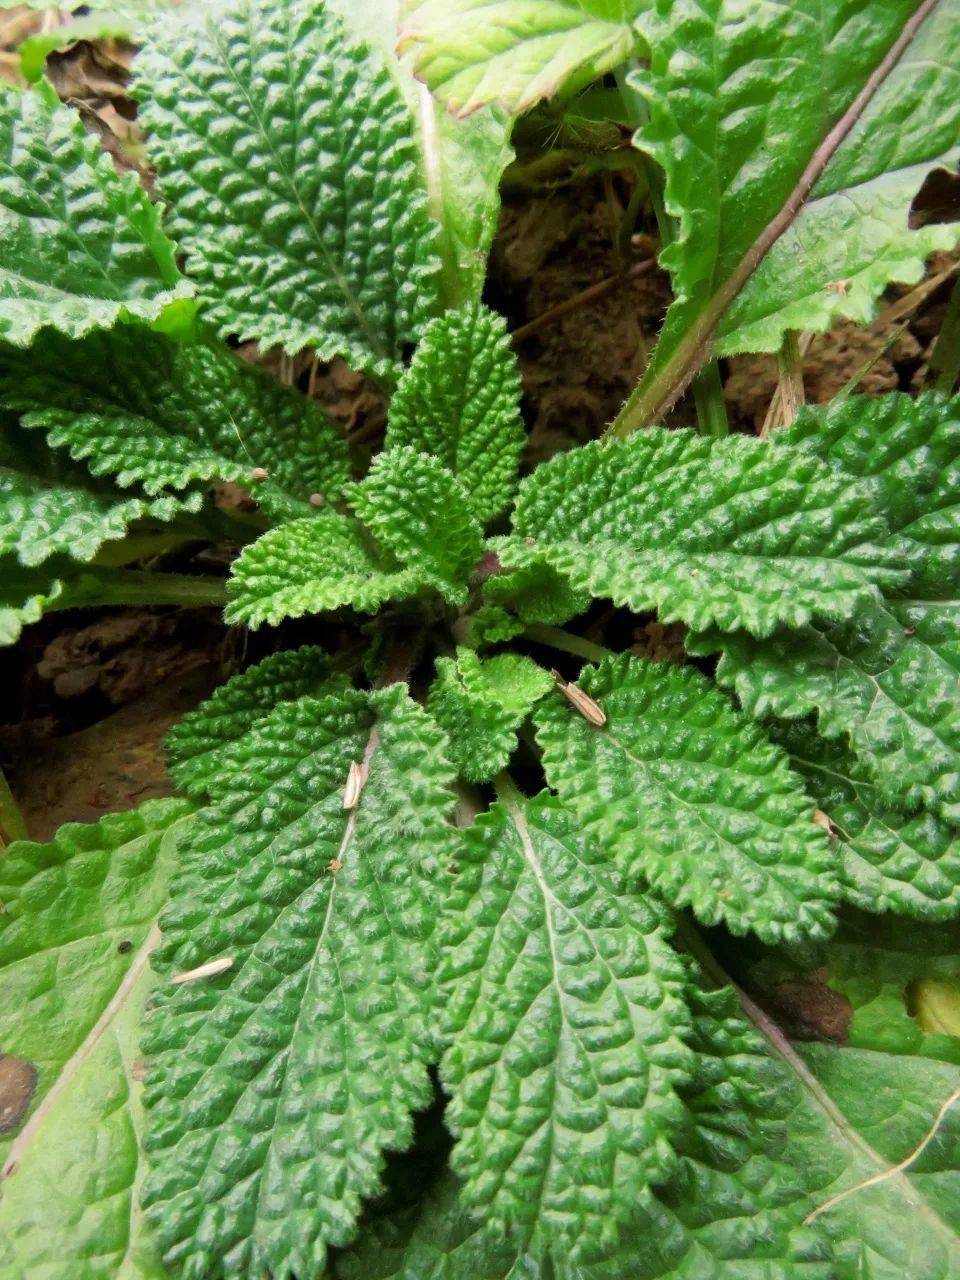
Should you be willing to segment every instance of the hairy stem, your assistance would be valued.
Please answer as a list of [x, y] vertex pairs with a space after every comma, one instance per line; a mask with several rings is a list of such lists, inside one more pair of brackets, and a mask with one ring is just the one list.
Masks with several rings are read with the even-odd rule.
[[614, 652], [608, 648], [566, 631], [559, 627], [542, 624], [530, 624], [525, 630], [524, 634], [529, 639], [552, 648], [583, 658], [591, 662], [598, 662], [606, 657], [614, 656]]
[[48, 611], [103, 605], [176, 605], [187, 607], [222, 606], [226, 600], [226, 585], [223, 579], [202, 576], [170, 574], [131, 570], [119, 570], [106, 574], [87, 574], [68, 584], [61, 595], [47, 606]]

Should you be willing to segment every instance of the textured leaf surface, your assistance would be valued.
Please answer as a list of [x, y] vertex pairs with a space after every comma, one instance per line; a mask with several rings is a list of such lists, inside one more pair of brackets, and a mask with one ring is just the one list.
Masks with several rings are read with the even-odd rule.
[[765, 635], [779, 622], [798, 627], [812, 616], [844, 617], [877, 595], [871, 583], [895, 585], [905, 579], [892, 552], [877, 545], [886, 535], [886, 525], [873, 511], [867, 494], [842, 473], [832, 471], [805, 450], [771, 450], [765, 442], [736, 436], [714, 441], [690, 432], [654, 429], [622, 442], [596, 442], [549, 460], [522, 484], [514, 518], [515, 536], [498, 543], [501, 559], [511, 567], [544, 560], [569, 578], [574, 586], [640, 612], [657, 608], [663, 618], [701, 627], [708, 621]]
[[839, 873], [844, 897], [858, 907], [873, 912], [889, 911], [922, 919], [947, 920], [960, 913], [960, 837], [953, 826], [925, 810], [905, 813], [889, 804], [850, 750], [841, 742], [824, 740], [805, 722], [785, 723], [769, 729], [772, 737], [790, 753], [792, 766], [805, 780], [809, 794], [829, 820], [839, 840]]
[[0, 89], [0, 239], [5, 247], [0, 272], [0, 339], [22, 346], [28, 345], [41, 327], [50, 326], [75, 338], [97, 328], [109, 328], [123, 318], [155, 322], [171, 304], [190, 295], [190, 286], [178, 276], [173, 245], [161, 231], [160, 218], [134, 174], [119, 176], [96, 138], [85, 131], [75, 111], [49, 105], [45, 95]]
[[225, 618], [230, 623], [242, 622], [256, 629], [265, 622], [275, 626], [285, 620], [349, 605], [363, 612], [375, 612], [384, 601], [414, 594], [425, 582], [416, 570], [405, 569], [392, 557], [377, 551], [358, 523], [332, 512], [321, 512], [316, 516], [291, 521], [271, 530], [245, 549], [232, 565]]
[[684, 1118], [672, 1136], [679, 1158], [676, 1174], [652, 1196], [635, 1204], [625, 1241], [601, 1261], [589, 1264], [574, 1263], [565, 1249], [548, 1258], [507, 1244], [468, 1211], [451, 1175], [432, 1188], [421, 1208], [373, 1224], [363, 1233], [356, 1249], [339, 1261], [337, 1280], [541, 1280], [545, 1272], [563, 1280], [699, 1280], [708, 1276], [729, 1280], [843, 1280], [822, 1229], [801, 1225], [813, 1196], [822, 1197], [837, 1173], [837, 1144], [821, 1125], [811, 1143], [804, 1093], [769, 1054], [738, 1014], [728, 992], [694, 996], [694, 1079], [678, 1088], [685, 1105]]
[[463, 777], [474, 782], [486, 781], [506, 766], [518, 743], [517, 730], [533, 706], [552, 686], [551, 677], [535, 663], [521, 655], [503, 654], [482, 662], [472, 650], [460, 649], [456, 659], [437, 658], [437, 675], [430, 689], [427, 706], [430, 713], [447, 734], [449, 755]]
[[465, 115], [492, 101], [517, 114], [562, 88], [585, 84], [626, 60], [638, 43], [632, 23], [646, 6], [645, 0], [518, 0], [407, 0], [399, 48], [413, 51], [417, 73], [450, 109]]
[[688, 640], [691, 652], [724, 652], [717, 670], [718, 680], [734, 689], [745, 709], [755, 716], [770, 714], [793, 720], [816, 711], [820, 732], [829, 739], [846, 735], [865, 770], [889, 798], [908, 804], [925, 802], [954, 819], [960, 812], [960, 687], [958, 671], [919, 634], [910, 634], [890, 610], [873, 605], [859, 617], [845, 624], [780, 631], [760, 644], [745, 634], [720, 635], [713, 633]]
[[344, 686], [343, 677], [333, 677], [330, 656], [318, 647], [308, 646], [295, 650], [279, 651], [230, 679], [202, 704], [182, 717], [167, 735], [165, 746], [172, 776], [178, 787], [189, 795], [197, 797], [215, 792], [225, 757], [236, 742], [280, 703], [294, 700], [303, 695], [334, 691]]
[[604, 709], [608, 724], [598, 730], [557, 695], [535, 710], [548, 782], [576, 812], [586, 831], [629, 877], [643, 876], [674, 905], [689, 906], [708, 925], [723, 921], [737, 934], [752, 930], [767, 942], [828, 935], [833, 926], [831, 907], [837, 896], [836, 857], [824, 832], [812, 820], [812, 808], [797, 777], [790, 773], [786, 754], [771, 744], [695, 670], [621, 657], [584, 670], [577, 684]]
[[351, 488], [348, 496], [356, 513], [383, 546], [422, 581], [435, 587], [452, 603], [465, 603], [467, 580], [483, 549], [483, 533], [473, 513], [468, 495], [456, 478], [436, 458], [405, 445], [378, 454], [365, 480]]
[[385, 449], [405, 444], [435, 456], [463, 483], [479, 520], [489, 520], [505, 507], [515, 487], [519, 457], [526, 437], [519, 409], [522, 388], [518, 364], [511, 349], [504, 319], [480, 304], [461, 312], [450, 312], [431, 322], [390, 404]]
[[11, 645], [19, 639], [23, 626], [32, 624], [40, 619], [48, 606], [53, 604], [63, 593], [63, 581], [54, 574], [35, 569], [24, 569], [12, 556], [8, 555], [0, 559], [0, 647]]
[[[920, 280], [927, 254], [956, 244], [956, 227], [940, 225], [908, 229], [910, 203], [932, 167], [956, 165], [960, 103], [952, 79], [960, 44], [957, 0], [930, 4], [899, 0], [878, 6], [863, 0], [825, 6], [814, 0], [789, 5], [761, 3], [746, 10], [719, 0], [658, 0], [639, 21], [652, 53], [649, 70], [636, 72], [633, 83], [646, 100], [650, 117], [637, 141], [665, 170], [665, 203], [678, 231], [661, 260], [672, 273], [675, 299], [642, 385], [650, 413], [663, 409], [663, 387], [676, 388], [714, 338], [717, 353], [778, 350], [786, 329], [825, 330], [838, 314], [866, 322], [887, 282]], [[769, 224], [782, 216], [781, 235], [762, 261], [748, 260]], [[894, 46], [913, 16], [926, 17], [895, 59]], [[810, 198], [792, 203], [804, 180], [815, 181]], [[857, 101], [876, 71], [873, 97]], [[849, 109], [855, 118], [830, 136]]]
[[[84, 459], [93, 475], [108, 475], [121, 485], [138, 484], [149, 494], [213, 479], [240, 481], [252, 490], [269, 510], [287, 514], [310, 511], [306, 503], [314, 491], [336, 498], [350, 477], [346, 444], [315, 404], [214, 344], [189, 344], [127, 328], [71, 343], [55, 335], [43, 335], [27, 353], [0, 348], [0, 406], [26, 415], [25, 423], [45, 430], [51, 443], [68, 449], [75, 459]], [[260, 481], [250, 474], [257, 467], [269, 473]]]
[[[149, 1160], [144, 1201], [169, 1265], [181, 1265], [183, 1276], [315, 1279], [323, 1274], [327, 1245], [349, 1241], [362, 1198], [378, 1190], [383, 1148], [402, 1149], [412, 1136], [411, 1112], [431, 1100], [426, 1044], [434, 1011], [432, 936], [448, 848], [451, 775], [439, 731], [398, 687], [375, 695], [351, 694], [282, 704], [225, 753], [217, 802], [198, 819], [173, 886], [158, 966], [161, 976], [227, 955], [233, 967], [212, 980], [160, 988], [148, 1042]], [[356, 809], [342, 808], [350, 762], [367, 758], [369, 773]]]
[[224, 336], [234, 333], [294, 353], [309, 345], [325, 360], [337, 355], [380, 376], [394, 377], [403, 344], [415, 340], [436, 304], [435, 229], [427, 213], [411, 119], [396, 82], [379, 59], [348, 37], [340, 20], [321, 3], [231, 0], [159, 22], [138, 65], [138, 93], [165, 197], [173, 207], [171, 225], [187, 255], [187, 272], [194, 278], [210, 319]]
[[[190, 805], [183, 801], [149, 801], [138, 811], [110, 816], [93, 825], [67, 824], [50, 844], [11, 844], [0, 864], [0, 895], [6, 907], [0, 921], [0, 969], [6, 994], [0, 1019], [6, 1076], [3, 1137], [17, 1133], [7, 1151], [0, 1203], [0, 1270], [7, 1280], [31, 1280], [39, 1274], [54, 1280], [157, 1280], [162, 1273], [141, 1219], [137, 1199], [142, 1169], [138, 1146], [142, 1123], [135, 1063], [138, 1057], [137, 1030], [148, 986], [147, 959], [159, 937], [153, 923], [165, 896]], [[19, 1069], [24, 1091], [9, 1087]]]
[[577, 1259], [611, 1246], [634, 1201], [675, 1165], [669, 1133], [684, 1111], [675, 1090], [689, 1073], [689, 1017], [681, 994], [686, 973], [668, 943], [661, 914], [629, 891], [607, 864], [605, 850], [580, 834], [577, 822], [548, 794], [530, 802], [506, 800], [467, 831], [457, 861], [460, 868], [444, 913], [442, 985], [446, 996], [445, 1032], [449, 1041], [440, 1072], [450, 1099], [446, 1117], [458, 1140], [451, 1162], [464, 1181], [463, 1199], [488, 1222], [503, 1225], [536, 1251], [551, 1243], [568, 1246]]

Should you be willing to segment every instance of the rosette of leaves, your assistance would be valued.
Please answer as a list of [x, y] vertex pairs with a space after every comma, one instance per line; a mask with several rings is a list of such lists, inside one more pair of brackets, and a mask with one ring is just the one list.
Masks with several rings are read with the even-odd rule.
[[[171, 775], [188, 798], [64, 830], [51, 843], [18, 842], [4, 856], [0, 963], [16, 996], [0, 1019], [0, 1131], [10, 1143], [0, 1199], [0, 1265], [11, 1279], [828, 1280], [951, 1274], [958, 1225], [941, 1183], [885, 1166], [904, 1159], [933, 1098], [887, 1141], [874, 1142], [848, 1074], [858, 1064], [803, 1054], [722, 979], [697, 927], [788, 954], [823, 956], [841, 911], [933, 918], [944, 927], [957, 914], [957, 406], [943, 398], [855, 400], [806, 414], [774, 441], [709, 437], [691, 428], [625, 433], [552, 458], [521, 480], [520, 378], [503, 321], [478, 299], [491, 218], [470, 218], [437, 176], [466, 135], [430, 131], [406, 67], [374, 29], [365, 43], [339, 4], [231, 0], [157, 22], [139, 55], [135, 85], [164, 208], [114, 174], [69, 111], [39, 93], [3, 97], [0, 224], [19, 251], [12, 269], [0, 269], [0, 623], [10, 633], [49, 606], [139, 599], [155, 603], [221, 601], [228, 621], [254, 629], [335, 618], [357, 643], [286, 648], [234, 675], [168, 738]], [[506, 69], [558, 56], [513, 104], [601, 71], [638, 46], [634, 19], [644, 17], [651, 77], [666, 90], [651, 117], [648, 150], [680, 109], [694, 62], [728, 67], [749, 32], [773, 41], [783, 66], [801, 32], [853, 57], [853, 33], [792, 22], [736, 25], [721, 6], [530, 5], [553, 22]], [[339, 357], [379, 381], [389, 405], [383, 448], [362, 472], [346, 440], [299, 389], [281, 386], [232, 354], [233, 339]], [[828, 60], [832, 112], [869, 84], [876, 113], [903, 106], [901, 55], [947, 41], [936, 6], [896, 7], [910, 40], [871, 16], [851, 68]], [[689, 627], [691, 656], [721, 654], [718, 664], [654, 663], [559, 627], [599, 600], [628, 621], [653, 614]], [[193, 540], [241, 548], [224, 579], [166, 573], [164, 555]], [[677, 317], [701, 297], [684, 231], [674, 245]], [[228, 516], [209, 501], [214, 484], [241, 484], [253, 510]], [[934, 1232], [910, 1212], [921, 1194], [938, 1218]], [[680, 201], [678, 170], [667, 184], [668, 206]], [[950, 982], [949, 963], [917, 980]]]

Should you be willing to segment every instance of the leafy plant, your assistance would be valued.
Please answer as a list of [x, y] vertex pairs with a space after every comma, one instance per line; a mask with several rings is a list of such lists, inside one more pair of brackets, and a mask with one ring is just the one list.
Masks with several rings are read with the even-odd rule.
[[[516, 0], [408, 4], [396, 59], [394, 9], [307, 0], [231, 0], [158, 18], [136, 63], [135, 91], [158, 174], [160, 205], [113, 166], [46, 86], [0, 97], [0, 223], [10, 250], [0, 271], [0, 636], [9, 642], [46, 610], [107, 603], [224, 604], [226, 621], [254, 629], [339, 611], [350, 643], [283, 648], [232, 677], [168, 736], [171, 774], [184, 796], [8, 848], [0, 869], [0, 960], [10, 997], [1, 1016], [0, 1131], [8, 1145], [0, 1207], [0, 1276], [454, 1280], [947, 1277], [957, 1274], [957, 1121], [941, 1113], [960, 1051], [955, 926], [960, 910], [959, 402], [939, 392], [809, 407], [768, 440], [725, 435], [712, 355], [778, 349], [796, 328], [824, 329], [838, 313], [865, 320], [889, 280], [916, 280], [929, 251], [956, 243], [955, 226], [907, 227], [907, 209], [926, 173], [955, 159], [959, 98], [947, 71], [960, 46], [957, 0], [791, 7]], [[479, 299], [509, 134], [506, 112], [620, 70], [619, 112], [636, 123], [676, 296], [642, 382], [606, 438], [549, 459], [521, 480], [521, 382], [504, 321]], [[310, 399], [235, 355], [233, 339], [348, 361], [390, 399], [383, 451], [367, 460]], [[762, 991], [817, 966], [852, 1013], [849, 1043], [798, 1048], [719, 968], [716, 949]], [[686, 665], [605, 650], [579, 621], [593, 602], [686, 625]], [[698, 428], [649, 426], [696, 376]], [[193, 571], [188, 548], [211, 541], [237, 549], [227, 578]], [[253, 510], [213, 504], [213, 485], [242, 485]], [[439, 115], [410, 66], [446, 100], [471, 118]], [[910, 1156], [937, 1122], [929, 1166]], [[909, 1106], [887, 1125], [890, 1095]]]

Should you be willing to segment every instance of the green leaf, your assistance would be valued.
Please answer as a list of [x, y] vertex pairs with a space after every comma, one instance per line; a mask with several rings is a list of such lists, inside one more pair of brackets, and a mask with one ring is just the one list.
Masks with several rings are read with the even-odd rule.
[[334, 498], [341, 494], [350, 476], [346, 444], [317, 405], [215, 344], [179, 342], [164, 336], [126, 328], [74, 342], [45, 333], [27, 353], [0, 347], [0, 407], [23, 414], [25, 425], [45, 430], [51, 444], [68, 449], [72, 458], [85, 461], [93, 475], [108, 475], [121, 486], [138, 485], [149, 495], [215, 479], [239, 481], [251, 489], [269, 511], [281, 515], [304, 514], [313, 492]]
[[517, 731], [534, 705], [552, 686], [551, 677], [533, 661], [520, 655], [504, 654], [482, 661], [471, 649], [458, 649], [457, 659], [437, 658], [437, 675], [428, 694], [427, 709], [447, 735], [449, 756], [463, 777], [472, 782], [486, 781], [505, 767], [518, 744]]
[[489, 635], [490, 642], [509, 639], [533, 624], [561, 625], [590, 606], [589, 592], [573, 589], [567, 579], [544, 560], [531, 558], [529, 562], [518, 568], [497, 573], [485, 579], [482, 585], [482, 597], [487, 603], [488, 615], [494, 609], [504, 616], [493, 625], [501, 632]]
[[0, 963], [5, 993], [0, 1021], [4, 1058], [3, 1133], [8, 1140], [0, 1205], [0, 1272], [10, 1280], [29, 1280], [41, 1274], [55, 1280], [158, 1280], [162, 1273], [139, 1210], [141, 1108], [139, 1098], [137, 1029], [149, 985], [148, 956], [160, 938], [154, 922], [165, 895], [191, 806], [182, 800], [149, 801], [135, 812], [111, 815], [92, 825], [68, 824], [49, 844], [13, 843], [0, 863], [0, 895], [6, 908], [0, 919]]
[[[433, 931], [448, 857], [451, 772], [443, 757], [442, 735], [397, 686], [374, 695], [347, 694], [280, 705], [225, 754], [216, 803], [199, 816], [173, 885], [158, 967], [162, 977], [223, 956], [234, 960], [229, 970], [209, 980], [160, 987], [149, 1028], [146, 1100], [150, 1114], [144, 1203], [168, 1264], [195, 1275], [316, 1279], [323, 1275], [327, 1246], [349, 1241], [362, 1199], [379, 1189], [383, 1150], [405, 1148], [412, 1135], [411, 1112], [429, 1103], [428, 1048], [435, 1016]], [[369, 772], [355, 808], [342, 806], [351, 763], [364, 760]]]
[[192, 797], [215, 794], [225, 756], [233, 745], [280, 703], [294, 700], [306, 694], [338, 691], [346, 686], [343, 676], [333, 676], [330, 656], [316, 646], [276, 652], [224, 683], [202, 704], [182, 717], [168, 734], [165, 743], [171, 774], [178, 787]]
[[938, 223], [910, 230], [908, 211], [926, 176], [936, 167], [956, 167], [960, 103], [952, 70], [960, 53], [960, 6], [956, 0], [892, 0], [879, 6], [799, 0], [782, 13], [759, 4], [745, 11], [717, 0], [686, 4], [659, 0], [639, 21], [652, 53], [649, 69], [636, 71], [632, 83], [645, 100], [650, 115], [636, 142], [665, 170], [664, 202], [677, 230], [661, 261], [672, 274], [675, 298], [628, 421], [631, 428], [661, 413], [709, 354], [779, 350], [786, 330], [825, 331], [838, 315], [865, 322], [873, 318], [876, 300], [890, 281], [913, 282], [921, 279], [928, 254], [957, 244], [957, 227]]
[[499, 185], [503, 172], [515, 156], [510, 143], [512, 121], [506, 113], [494, 108], [485, 108], [464, 119], [447, 112], [413, 76], [407, 57], [401, 61], [396, 51], [401, 0], [332, 0], [332, 5], [362, 42], [376, 42], [400, 85], [416, 123], [423, 182], [428, 194], [430, 211], [439, 228], [438, 251], [442, 266], [441, 284], [444, 303], [453, 309], [478, 302], [483, 291], [489, 249], [496, 230], [500, 208]]
[[808, 626], [796, 631], [779, 631], [760, 644], [744, 633], [723, 635], [713, 632], [688, 638], [687, 647], [693, 653], [722, 652], [716, 679], [734, 689], [746, 711], [755, 716], [771, 715], [794, 720], [816, 711], [820, 733], [830, 739], [846, 735], [862, 767], [888, 799], [910, 806], [924, 802], [954, 821], [960, 814], [960, 672], [919, 634], [910, 634], [891, 610], [873, 605], [852, 621], [834, 626]]
[[731, 992], [692, 993], [695, 1078], [677, 1089], [685, 1104], [683, 1119], [672, 1136], [680, 1160], [674, 1177], [634, 1204], [624, 1243], [596, 1264], [577, 1264], [563, 1248], [545, 1258], [510, 1245], [469, 1212], [451, 1174], [440, 1179], [417, 1209], [373, 1222], [362, 1234], [355, 1249], [338, 1261], [337, 1280], [540, 1280], [547, 1274], [563, 1280], [703, 1280], [707, 1276], [733, 1280], [847, 1280], [848, 1273], [837, 1270], [824, 1229], [802, 1224], [812, 1198], [833, 1180], [843, 1160], [826, 1125], [811, 1117], [804, 1090], [782, 1068], [737, 1011]]
[[599, 704], [608, 722], [597, 729], [557, 694], [534, 711], [548, 781], [580, 818], [583, 828], [632, 880], [642, 876], [674, 906], [690, 906], [707, 925], [723, 921], [734, 933], [754, 932], [767, 943], [828, 935], [834, 926], [831, 908], [837, 896], [836, 857], [823, 830], [816, 824], [799, 780], [789, 771], [787, 754], [773, 745], [696, 670], [621, 656], [584, 670], [578, 686]]
[[450, 109], [463, 116], [492, 101], [516, 115], [562, 89], [579, 88], [625, 61], [639, 46], [633, 23], [647, 5], [647, 0], [518, 0], [407, 0], [399, 49], [413, 52], [415, 71]]
[[377, 550], [358, 523], [334, 512], [321, 512], [316, 516], [291, 521], [271, 530], [245, 549], [232, 565], [225, 616], [228, 623], [244, 623], [254, 629], [265, 623], [278, 625], [286, 619], [350, 606], [362, 612], [375, 612], [385, 601], [415, 594], [425, 583], [418, 571], [402, 567], [393, 557]]
[[680, 620], [700, 628], [710, 620], [725, 628], [745, 628], [756, 635], [768, 635], [779, 622], [798, 627], [813, 616], [843, 618], [876, 597], [875, 583], [894, 587], [906, 579], [894, 550], [879, 545], [889, 531], [870, 503], [869, 493], [804, 450], [772, 449], [764, 441], [738, 436], [709, 440], [690, 431], [655, 429], [624, 441], [597, 441], [549, 460], [521, 485], [514, 520], [514, 536], [494, 543], [507, 567], [521, 567], [542, 559], [568, 578], [574, 587], [640, 612], [657, 609], [665, 621]]
[[457, 1137], [452, 1166], [464, 1180], [463, 1201], [493, 1226], [501, 1225], [534, 1252], [562, 1246], [577, 1262], [611, 1246], [635, 1201], [676, 1166], [669, 1133], [684, 1112], [676, 1088], [690, 1075], [689, 1018], [683, 999], [685, 969], [667, 941], [663, 914], [632, 893], [607, 863], [605, 848], [580, 833], [579, 824], [549, 794], [530, 801], [508, 797], [465, 832], [442, 931], [446, 1050], [440, 1072], [450, 1098], [446, 1119]]
[[348, 497], [359, 518], [369, 527], [379, 543], [423, 582], [432, 585], [454, 605], [466, 602], [467, 580], [483, 551], [483, 535], [463, 486], [437, 459], [406, 445], [378, 454], [365, 481], [351, 487]]
[[449, 312], [429, 324], [390, 404], [385, 449], [408, 445], [437, 457], [464, 485], [478, 520], [487, 521], [506, 507], [515, 488], [519, 459], [526, 437], [519, 409], [522, 390], [518, 364], [511, 348], [504, 319], [480, 304], [462, 312]]
[[348, 37], [341, 21], [323, 5], [304, 0], [233, 0], [229, 3], [193, 9], [157, 23], [138, 65], [136, 88], [164, 196], [172, 206], [171, 226], [187, 254], [186, 266], [220, 335], [236, 334], [295, 353], [309, 345], [325, 360], [340, 354], [355, 366], [392, 380], [405, 343], [413, 342], [436, 307], [436, 231], [427, 213], [411, 119], [398, 86], [379, 59]]
[[161, 231], [160, 216], [134, 174], [119, 176], [95, 136], [86, 133], [76, 112], [50, 104], [46, 95], [2, 88], [0, 92], [0, 235], [4, 247], [4, 262], [0, 269], [0, 340], [27, 347], [41, 327], [48, 326], [74, 337], [127, 320], [156, 322], [170, 306], [183, 308], [192, 288], [177, 273], [173, 245]]
[[48, 607], [56, 603], [64, 590], [64, 582], [54, 573], [22, 567], [13, 556], [8, 555], [0, 559], [0, 648], [16, 643], [22, 632], [22, 627], [38, 622]]
[[809, 794], [828, 819], [839, 840], [839, 872], [843, 896], [859, 908], [875, 912], [892, 912], [921, 919], [948, 920], [960, 913], [960, 837], [952, 826], [927, 811], [905, 813], [889, 804], [850, 750], [841, 742], [822, 739], [807, 722], [798, 721], [766, 726], [770, 736], [790, 753], [792, 767], [804, 778]]

